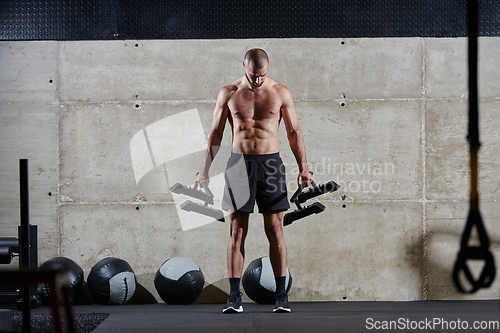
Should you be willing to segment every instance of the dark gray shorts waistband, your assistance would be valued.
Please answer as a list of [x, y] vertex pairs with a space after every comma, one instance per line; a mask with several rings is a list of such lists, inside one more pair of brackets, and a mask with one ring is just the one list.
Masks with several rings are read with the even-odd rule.
[[281, 158], [279, 152], [268, 154], [243, 154], [232, 152], [231, 153], [231, 158], [240, 158], [242, 155], [245, 160], [256, 160], [260, 161], [265, 160]]

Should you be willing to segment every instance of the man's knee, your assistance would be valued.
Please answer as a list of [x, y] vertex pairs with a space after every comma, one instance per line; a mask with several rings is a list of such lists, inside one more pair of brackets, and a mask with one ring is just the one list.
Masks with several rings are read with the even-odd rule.
[[230, 238], [231, 238], [233, 242], [235, 242], [239, 243], [244, 242], [245, 239], [247, 234], [247, 230], [245, 228], [239, 227], [233, 227], [235, 228], [231, 228]]
[[279, 211], [275, 211], [263, 213], [264, 217], [264, 223], [266, 228], [269, 228], [275, 230], [282, 230], [282, 225], [283, 214], [284, 214], [283, 210], [277, 210]]
[[282, 228], [280, 224], [278, 223], [266, 223], [264, 227], [265, 229], [266, 234], [276, 235], [278, 236], [282, 234]]
[[269, 224], [265, 224], [265, 232], [267, 236], [267, 237], [271, 243], [276, 243], [278, 246], [282, 243], [284, 243], [283, 232], [282, 228], [281, 223], [267, 223]]
[[230, 235], [232, 239], [240, 241], [243, 240], [246, 236], [248, 229], [248, 220], [249, 214], [244, 212], [240, 212], [236, 211], [237, 212], [231, 212], [230, 216], [231, 220], [231, 222]]

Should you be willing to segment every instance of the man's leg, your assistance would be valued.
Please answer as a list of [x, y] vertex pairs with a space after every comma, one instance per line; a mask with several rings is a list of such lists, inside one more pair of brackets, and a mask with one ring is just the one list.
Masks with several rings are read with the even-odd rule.
[[287, 253], [283, 235], [282, 222], [284, 211], [280, 210], [281, 211], [275, 211], [263, 213], [264, 219], [265, 232], [270, 244], [269, 254], [276, 281], [276, 303], [273, 312], [291, 312], [288, 303], [288, 298], [285, 285], [286, 281]]
[[273, 269], [275, 276], [286, 276], [286, 257], [287, 259], [286, 247], [283, 235], [282, 225], [282, 221], [284, 213], [281, 209], [280, 211], [268, 212], [263, 213], [264, 218], [264, 222], [265, 232], [267, 237], [269, 241], [270, 247], [269, 251], [270, 259]]
[[230, 237], [227, 254], [228, 262], [228, 270], [231, 288], [226, 308], [222, 311], [225, 313], [229, 313], [242, 312], [243, 310], [241, 303], [241, 296], [239, 287], [244, 263], [244, 258], [245, 252], [244, 247], [245, 239], [247, 234], [248, 228], [249, 213], [237, 211], [233, 212], [231, 210], [230, 215], [231, 224]]
[[244, 254], [245, 256], [244, 244], [248, 229], [249, 213], [237, 211], [230, 213], [231, 224], [230, 237], [228, 248], [228, 272], [230, 278], [241, 278], [244, 262]]

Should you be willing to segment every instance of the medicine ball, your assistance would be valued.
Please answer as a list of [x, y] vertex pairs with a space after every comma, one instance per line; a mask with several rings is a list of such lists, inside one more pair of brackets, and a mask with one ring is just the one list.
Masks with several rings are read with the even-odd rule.
[[[242, 284], [247, 296], [255, 302], [261, 304], [274, 304], [275, 302], [276, 284], [275, 277], [269, 256], [267, 257], [262, 257], [254, 260], [249, 264], [242, 277]], [[292, 277], [287, 266], [286, 271], [286, 279], [285, 283], [287, 293], [290, 289], [292, 284]]]
[[200, 268], [193, 259], [183, 257], [173, 257], [164, 262], [162, 266], [158, 270], [155, 275], [154, 284], [157, 291], [162, 300], [168, 304], [192, 304], [199, 296], [203, 289], [205, 281], [204, 276]]
[[135, 275], [130, 265], [124, 260], [112, 257], [108, 257], [101, 260], [93, 266], [87, 279], [87, 283], [90, 291], [96, 302], [100, 304], [122, 304], [128, 301], [133, 295], [136, 289], [136, 280]]
[[[74, 299], [78, 298], [81, 293], [84, 282], [84, 274], [82, 268], [74, 261], [66, 257], [55, 257], [46, 261], [40, 265], [39, 270], [60, 270], [62, 269], [66, 271], [68, 275], [70, 290], [70, 298]], [[39, 292], [43, 300], [49, 302], [49, 290], [47, 285], [44, 282], [39, 289]], [[58, 289], [58, 295], [60, 300], [63, 300], [59, 290]]]

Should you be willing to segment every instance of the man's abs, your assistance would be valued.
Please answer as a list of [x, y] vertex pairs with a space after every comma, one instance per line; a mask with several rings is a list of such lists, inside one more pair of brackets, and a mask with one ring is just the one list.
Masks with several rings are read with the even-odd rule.
[[277, 125], [273, 125], [268, 121], [270, 120], [260, 121], [249, 120], [244, 122], [238, 121], [233, 124], [233, 138], [232, 149], [234, 153], [251, 154], [255, 155], [258, 154], [268, 154], [277, 153], [279, 150], [279, 143], [277, 133]]

